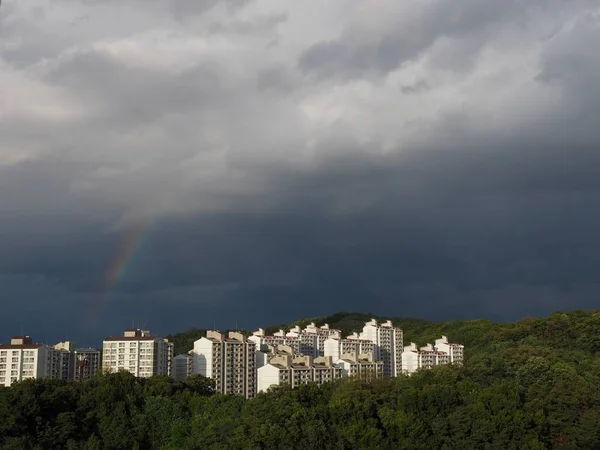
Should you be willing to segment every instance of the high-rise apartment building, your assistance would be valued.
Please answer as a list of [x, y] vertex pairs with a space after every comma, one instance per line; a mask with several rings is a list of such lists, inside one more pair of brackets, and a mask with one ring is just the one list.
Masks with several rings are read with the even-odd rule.
[[383, 361], [374, 361], [372, 353], [360, 355], [353, 353], [348, 354], [342, 354], [336, 365], [343, 369], [342, 373], [344, 377], [349, 377], [358, 378], [365, 381], [371, 381], [371, 380], [383, 377]]
[[127, 329], [123, 336], [106, 338], [103, 343], [102, 365], [103, 369], [113, 372], [122, 371], [127, 371], [138, 377], [149, 377], [159, 375], [171, 375], [173, 344], [164, 339], [151, 336], [148, 331], [137, 329]]
[[299, 339], [295, 336], [291, 336], [282, 330], [280, 330], [271, 335], [267, 335], [264, 330], [264, 329], [260, 328], [247, 338], [253, 342], [254, 342], [257, 350], [260, 351], [264, 351], [266, 346], [272, 346], [285, 345], [291, 347], [297, 352], [301, 352], [301, 344]]
[[298, 325], [291, 328], [287, 334], [287, 336], [294, 337], [300, 340], [299, 353], [315, 357], [320, 356], [324, 356], [325, 341], [330, 338], [341, 338], [341, 331], [336, 329], [331, 329], [327, 323], [317, 328], [316, 323], [311, 323], [302, 330]]
[[411, 374], [421, 369], [430, 369], [438, 365], [451, 364], [462, 364], [463, 360], [463, 345], [454, 343], [448, 343], [447, 338], [443, 336], [435, 341], [436, 345], [428, 344], [420, 348], [413, 342], [408, 346], [404, 347], [403, 357], [403, 372], [407, 374]]
[[303, 355], [309, 355], [314, 357], [319, 355], [319, 335], [315, 332], [306, 332], [306, 329], [302, 330], [299, 326], [295, 326], [290, 329], [286, 336], [296, 339], [299, 342], [298, 347], [298, 352]]
[[353, 354], [357, 356], [362, 354], [365, 355], [369, 354], [375, 357], [375, 344], [371, 341], [367, 339], [362, 339], [355, 333], [344, 339], [333, 338], [329, 338], [324, 341], [324, 356], [331, 356], [334, 362], [341, 358], [341, 355], [346, 354]]
[[185, 381], [193, 372], [193, 357], [189, 354], [180, 354], [173, 358], [172, 370], [171, 377], [176, 381]]
[[256, 379], [255, 358], [256, 344], [253, 340], [247, 339], [239, 332], [229, 332], [227, 336], [216, 331], [208, 330], [206, 336], [196, 341], [191, 354], [193, 358], [193, 372], [215, 380], [215, 388], [218, 393], [240, 395], [250, 398], [254, 397], [256, 392]]
[[73, 380], [82, 381], [89, 379], [99, 372], [101, 367], [101, 350], [94, 348], [76, 348], [74, 351], [74, 361], [75, 367]]
[[15, 382], [24, 380], [30, 378], [35, 378], [70, 379], [70, 371], [71, 353], [67, 350], [62, 349], [60, 343], [57, 348], [46, 345], [38, 344], [34, 344], [30, 336], [16, 336], [11, 339], [11, 343], [6, 345], [0, 345], [0, 385], [9, 386]]
[[363, 328], [360, 338], [369, 340], [375, 344], [375, 352], [374, 359], [383, 361], [383, 373], [385, 377], [396, 377], [402, 373], [403, 334], [402, 330], [394, 326], [389, 320], [380, 324], [379, 325], [375, 319], [371, 319], [371, 321], [367, 322]]
[[431, 345], [420, 348], [419, 349], [415, 343], [412, 343], [408, 346], [404, 347], [403, 358], [403, 372], [410, 375], [420, 369], [430, 369], [440, 364], [449, 362], [448, 355], [442, 352], [438, 354]]
[[56, 375], [52, 377], [67, 380], [72, 380], [74, 377], [75, 366], [74, 349], [74, 343], [70, 341], [65, 341], [54, 345], [53, 360], [53, 369]]
[[450, 362], [454, 364], [462, 364], [464, 360], [464, 346], [461, 344], [448, 342], [447, 336], [443, 336], [439, 339], [436, 339], [435, 344], [435, 348], [439, 351], [446, 352], [449, 356]]
[[257, 388], [258, 392], [262, 392], [267, 391], [270, 387], [287, 384], [294, 388], [300, 385], [314, 382], [320, 385], [324, 383], [333, 381], [342, 377], [343, 369], [333, 364], [331, 357], [318, 357], [314, 358], [308, 355], [292, 357], [291, 355], [279, 355], [271, 359], [269, 363], [257, 370]]
[[327, 323], [319, 327], [318, 327], [313, 323], [311, 323], [302, 331], [306, 334], [317, 334], [317, 352], [316, 356], [324, 356], [324, 345], [326, 340], [330, 338], [341, 338], [341, 330], [335, 329], [331, 329]]

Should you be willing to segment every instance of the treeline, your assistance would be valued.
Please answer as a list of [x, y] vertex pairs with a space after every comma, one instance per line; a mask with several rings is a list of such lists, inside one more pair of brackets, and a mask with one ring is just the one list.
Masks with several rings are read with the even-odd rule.
[[574, 312], [569, 314], [558, 313], [544, 319], [531, 319], [511, 324], [495, 324], [483, 321], [463, 321], [440, 324], [423, 324], [413, 330], [401, 323], [406, 333], [415, 333], [408, 339], [423, 343], [444, 332], [452, 340], [467, 343], [467, 358], [464, 367], [445, 366], [406, 377], [384, 380], [369, 384], [347, 381], [321, 386], [307, 385], [297, 389], [279, 388], [250, 400], [214, 394], [210, 380], [196, 376], [183, 383], [176, 383], [167, 378], [137, 379], [126, 373], [102, 375], [84, 383], [43, 380], [18, 383], [13, 387], [0, 389], [0, 449], [367, 449], [600, 449], [600, 363], [597, 334], [600, 327], [600, 313]]
[[[390, 319], [397, 326], [403, 329], [405, 346], [411, 341], [421, 345], [431, 342], [443, 335], [447, 335], [451, 341], [465, 344], [465, 358], [483, 353], [489, 353], [492, 348], [512, 347], [523, 344], [575, 349], [594, 353], [600, 351], [600, 333], [595, 331], [600, 329], [600, 312], [576, 310], [568, 313], [557, 312], [546, 318], [529, 318], [513, 323], [497, 323], [487, 320], [476, 319], [441, 322], [432, 322], [420, 319], [406, 318], [393, 318], [363, 313], [342, 312], [327, 316], [302, 319], [292, 323], [264, 327], [267, 333], [272, 333], [282, 328], [286, 330], [297, 324], [303, 327], [312, 322], [319, 326], [328, 323], [331, 328], [340, 329], [344, 337], [355, 331], [362, 331], [365, 322], [373, 318], [382, 321]], [[170, 341], [174, 343], [174, 354], [186, 353], [193, 348], [194, 341], [206, 335], [206, 329], [193, 328], [188, 331], [167, 336]]]

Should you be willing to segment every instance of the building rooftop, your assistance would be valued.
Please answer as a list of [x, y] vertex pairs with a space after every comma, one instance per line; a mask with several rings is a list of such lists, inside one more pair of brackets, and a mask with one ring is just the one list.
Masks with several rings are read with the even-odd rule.
[[105, 343], [107, 341], [153, 341], [159, 339], [153, 336], [109, 336], [104, 339]]
[[21, 349], [37, 349], [44, 346], [43, 344], [0, 344], [0, 349], [6, 350], [9, 349], [16, 349], [14, 350]]
[[381, 361], [374, 361], [365, 359], [361, 359], [353, 360], [345, 358], [343, 358], [340, 360], [351, 364], [360, 364], [364, 365], [379, 364], [383, 364], [383, 362]]
[[423, 354], [433, 354], [444, 355], [448, 355], [448, 353], [446, 352], [441, 351], [419, 350], [411, 350], [412, 353]]
[[31, 336], [27, 335], [21, 335], [17, 336], [13, 336], [11, 339], [10, 344], [13, 345], [33, 345], [34, 343], [32, 340]]
[[288, 368], [283, 365], [275, 363], [271, 363], [269, 364], [281, 370], [284, 370]]

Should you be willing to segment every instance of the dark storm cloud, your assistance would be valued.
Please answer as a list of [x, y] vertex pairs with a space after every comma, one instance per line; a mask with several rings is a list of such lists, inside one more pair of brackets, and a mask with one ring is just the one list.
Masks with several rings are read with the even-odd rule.
[[[564, 186], [575, 165], [564, 167], [558, 158], [556, 166], [527, 164], [527, 150], [509, 166], [489, 167], [490, 158], [472, 163], [467, 174], [460, 165], [431, 165], [429, 157], [404, 167], [397, 161], [336, 163], [308, 177], [285, 174], [277, 184], [287, 190], [268, 212], [199, 216], [177, 221], [167, 221], [157, 226], [119, 286], [120, 291], [145, 297], [153, 292], [207, 287], [203, 295], [196, 291], [198, 301], [214, 298], [219, 286], [225, 287], [224, 298], [243, 297], [250, 304], [262, 303], [267, 298], [289, 304], [305, 296], [305, 305], [325, 303], [328, 308], [341, 308], [365, 298], [382, 309], [418, 312], [414, 304], [429, 305], [449, 315], [457, 303], [470, 299], [468, 306], [481, 314], [488, 310], [487, 298], [513, 284], [512, 292], [529, 292], [537, 286], [553, 286], [546, 289], [570, 292], [595, 282], [594, 266], [600, 245], [595, 231], [600, 221], [595, 206], [600, 198], [599, 183], [591, 170], [574, 172], [572, 186], [580, 186], [570, 193], [563, 187], [553, 186], [553, 180], [562, 175]], [[26, 265], [52, 275], [71, 290], [79, 288], [79, 276], [90, 276], [94, 271], [68, 257], [72, 264], [61, 264], [61, 255], [55, 254], [52, 259]], [[443, 166], [447, 181], [434, 188], [429, 180]], [[516, 304], [506, 301], [503, 315], [518, 316]], [[350, 195], [359, 207], [337, 209]], [[73, 241], [73, 255], [81, 254], [86, 245]], [[486, 185], [481, 179], [496, 172], [495, 179]], [[537, 186], [523, 182], [539, 177]], [[54, 271], [41, 266], [55, 262]], [[70, 248], [69, 243], [62, 242], [60, 248]], [[101, 273], [106, 268], [94, 267]]]
[[[600, 252], [600, 198], [598, 118], [600, 61], [596, 48], [599, 16], [591, 2], [536, 1], [524, 8], [520, 2], [440, 2], [405, 5], [395, 2], [332, 2], [318, 19], [312, 15], [318, 3], [285, 5], [258, 0], [220, 6], [213, 2], [150, 2], [141, 10], [119, 2], [122, 19], [113, 29], [105, 8], [90, 10], [90, 24], [75, 37], [52, 25], [70, 21], [93, 6], [83, 1], [63, 2], [53, 10], [45, 2], [36, 22], [22, 3], [11, 4], [7, 46], [0, 69], [4, 101], [0, 109], [0, 302], [9, 306], [0, 324], [10, 328], [24, 317], [41, 335], [73, 325], [81, 336], [97, 338], [140, 320], [161, 334], [191, 326], [250, 327], [343, 310], [369, 310], [373, 313], [439, 319], [480, 316], [505, 320], [562, 309], [592, 306], [600, 290], [594, 272]], [[139, 223], [152, 224], [116, 284], [108, 283], [108, 274]], [[18, 22], [29, 33], [19, 38]]]

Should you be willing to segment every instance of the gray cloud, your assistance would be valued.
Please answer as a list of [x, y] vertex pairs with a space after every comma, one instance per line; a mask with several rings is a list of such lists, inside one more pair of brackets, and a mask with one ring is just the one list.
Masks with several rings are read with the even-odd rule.
[[[207, 2], [113, 2], [100, 4], [77, 0], [39, 3], [35, 10], [22, 2], [3, 3], [3, 44], [0, 65], [0, 235], [0, 301], [10, 306], [0, 323], [6, 330], [21, 321], [49, 339], [63, 339], [54, 330], [67, 328], [87, 340], [142, 320], [161, 333], [193, 326], [231, 326], [232, 319], [247, 327], [342, 310], [370, 310], [381, 314], [422, 316], [434, 319], [481, 316], [503, 320], [560, 309], [591, 308], [598, 289], [594, 271], [600, 247], [597, 230], [600, 223], [597, 134], [600, 64], [595, 47], [599, 16], [593, 1], [538, 0], [524, 9], [518, 2], [415, 3], [332, 1], [314, 18], [317, 2], [288, 4], [259, 0], [219, 4]], [[152, 224], [116, 285], [108, 278], [139, 223]], [[118, 319], [110, 315], [116, 306], [123, 312]]]
[[469, 49], [471, 54], [479, 51], [499, 25], [504, 28], [512, 20], [536, 12], [537, 8], [532, 7], [530, 12], [515, 1], [499, 2], [474, 0], [457, 4], [449, 2], [436, 2], [421, 6], [384, 2], [381, 8], [384, 19], [380, 28], [372, 25], [365, 27], [360, 18], [346, 29], [339, 39], [317, 43], [301, 55], [299, 63], [304, 70], [328, 71], [338, 76], [346, 73], [353, 76], [365, 76], [372, 72], [384, 74], [399, 67], [403, 63], [419, 57], [439, 39], [444, 38], [460, 39]]

